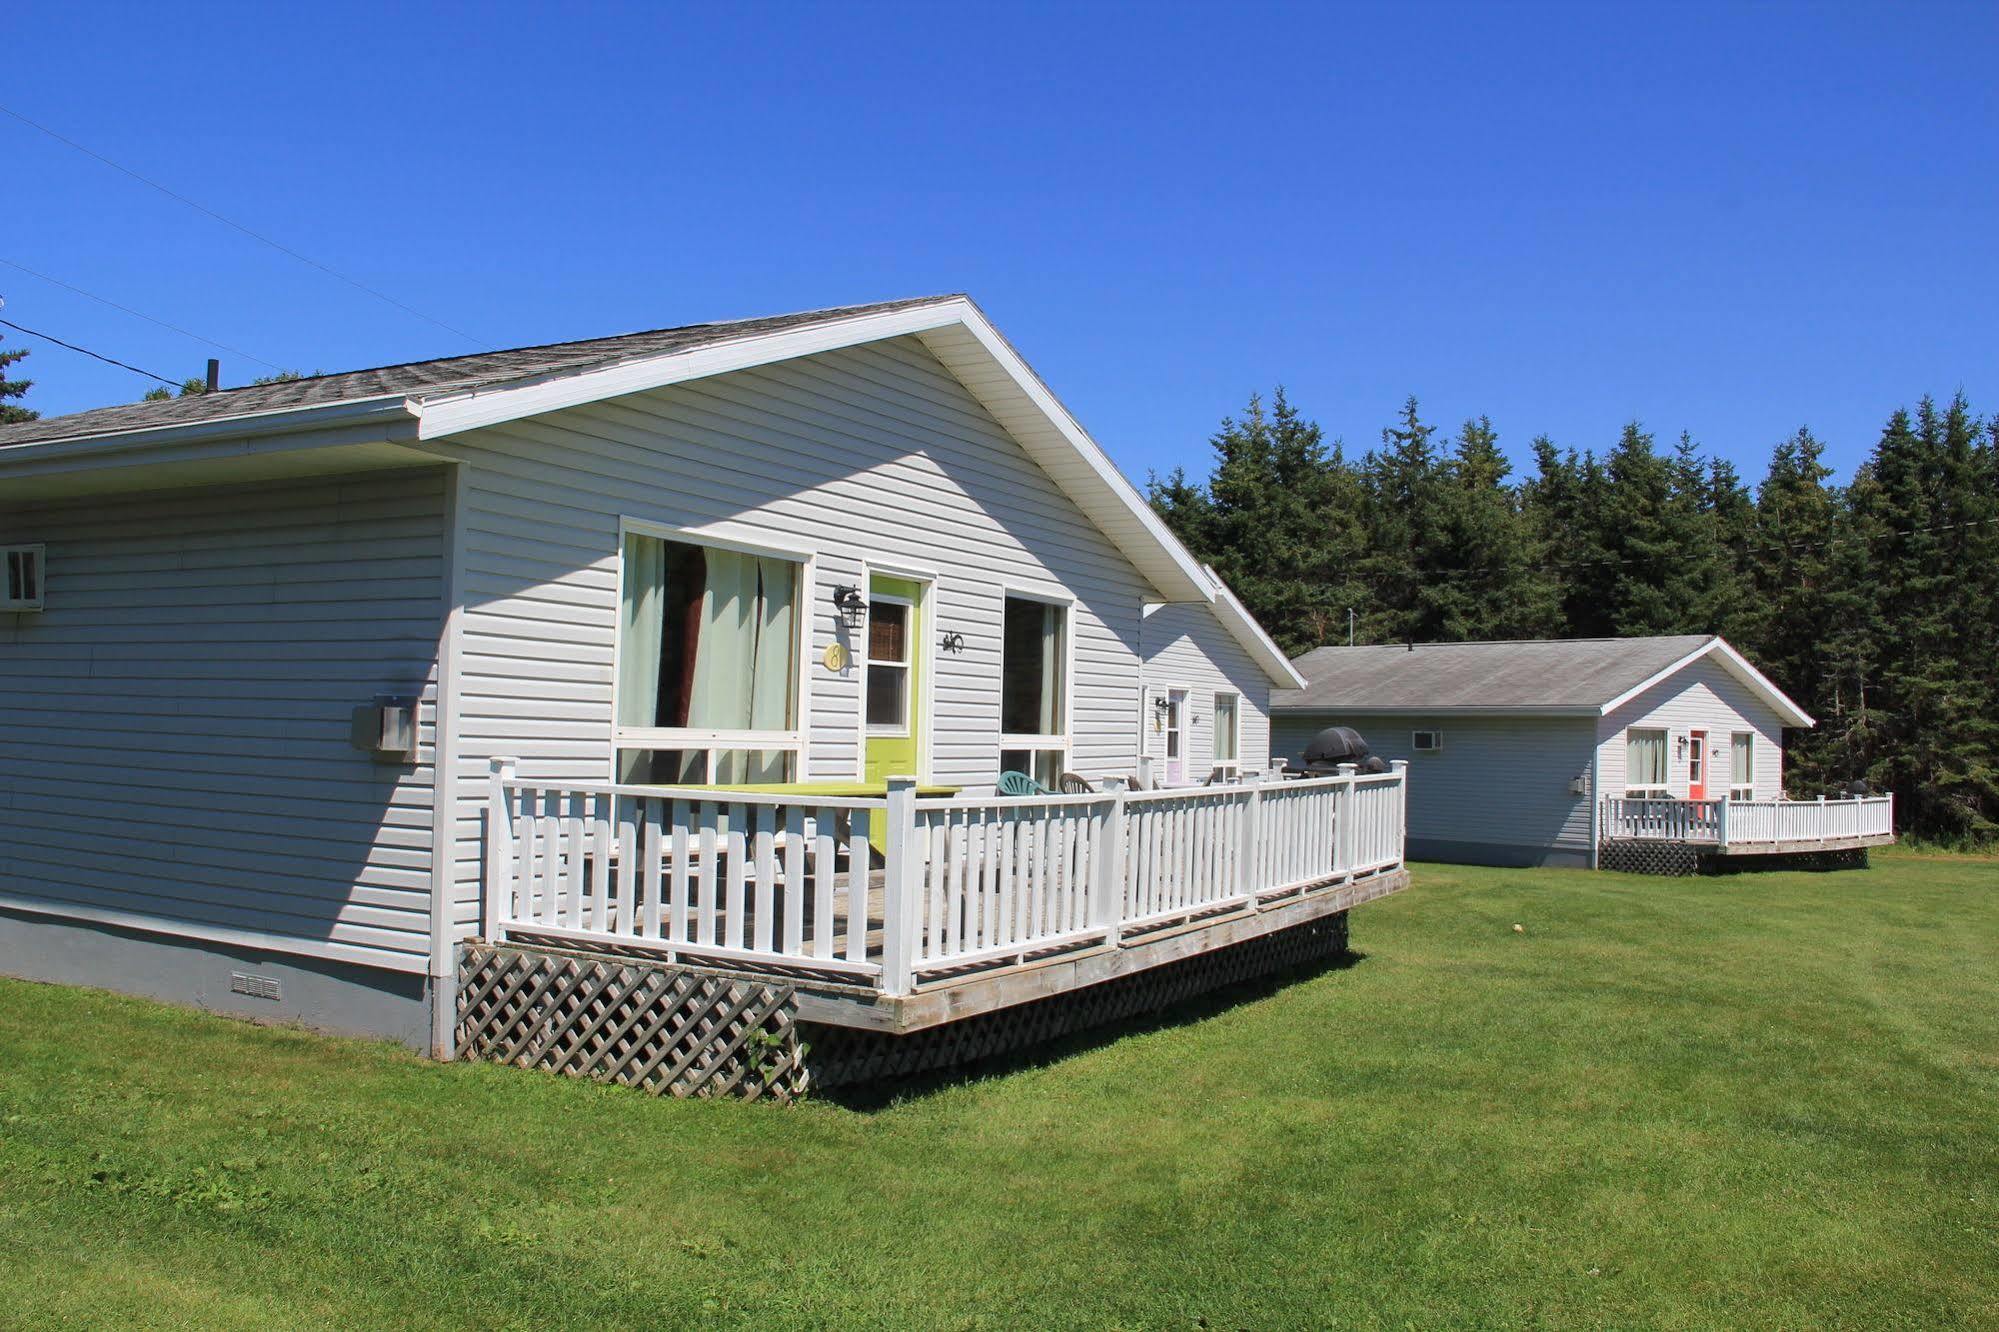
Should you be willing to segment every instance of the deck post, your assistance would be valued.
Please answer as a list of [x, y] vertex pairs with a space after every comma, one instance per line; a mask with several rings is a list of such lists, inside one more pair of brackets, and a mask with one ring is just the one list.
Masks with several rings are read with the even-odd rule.
[[1235, 848], [1237, 875], [1237, 893], [1245, 899], [1249, 911], [1259, 910], [1255, 849], [1261, 824], [1262, 782], [1251, 782], [1244, 788], [1247, 792], [1236, 825], [1238, 836]]
[[515, 853], [508, 787], [517, 777], [517, 761], [514, 757], [495, 756], [490, 761], [489, 798], [486, 819], [487, 858], [483, 900], [482, 933], [488, 942], [500, 942], [504, 902], [512, 887], [515, 870]]
[[1094, 882], [1091, 887], [1093, 898], [1089, 912], [1090, 926], [1105, 929], [1107, 941], [1114, 944], [1118, 942], [1123, 911], [1123, 901], [1126, 878], [1126, 796], [1122, 789], [1113, 788], [1110, 793], [1111, 803], [1100, 819], [1100, 839], [1093, 853]]
[[1725, 796], [1716, 802], [1716, 834], [1718, 847], [1725, 851], [1729, 841], [1729, 798]]
[[1398, 821], [1399, 840], [1397, 865], [1407, 864], [1407, 823], [1408, 793], [1410, 761], [1406, 759], [1391, 760], [1391, 769], [1398, 778]]
[[883, 884], [883, 940], [882, 989], [887, 995], [906, 995], [911, 987], [913, 968], [913, 928], [912, 907], [916, 899], [916, 878], [919, 867], [915, 852], [917, 779], [911, 776], [890, 776], [887, 780], [885, 854]]
[[1355, 763], [1342, 763], [1337, 766], [1338, 775], [1344, 780], [1335, 793], [1333, 870], [1335, 874], [1351, 874], [1354, 863], [1353, 811], [1357, 803], [1355, 783], [1359, 770]]
[[1149, 791], [1155, 789], [1153, 774], [1154, 766], [1152, 756], [1142, 753], [1137, 760], [1137, 773], [1140, 789]]

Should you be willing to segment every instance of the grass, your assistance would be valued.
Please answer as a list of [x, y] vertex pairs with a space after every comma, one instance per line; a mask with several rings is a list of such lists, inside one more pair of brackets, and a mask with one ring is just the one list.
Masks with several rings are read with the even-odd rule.
[[35, 1327], [913, 1327], [1999, 1327], [1999, 860], [1889, 852], [1866, 874], [1767, 873], [1697, 881], [1423, 866], [1412, 891], [1355, 913], [1357, 962], [876, 1108], [679, 1103], [489, 1066], [432, 1066], [387, 1047], [242, 1024], [100, 993], [0, 981], [0, 1324]]

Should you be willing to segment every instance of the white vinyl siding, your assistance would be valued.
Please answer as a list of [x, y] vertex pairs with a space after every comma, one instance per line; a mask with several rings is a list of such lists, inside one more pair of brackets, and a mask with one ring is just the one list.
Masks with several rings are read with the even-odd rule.
[[[303, 482], [111, 496], [0, 510], [0, 534], [44, 542], [60, 577], [43, 613], [0, 616], [0, 899], [197, 936], [270, 936], [273, 946], [407, 970], [423, 967], [429, 938], [435, 662], [445, 580], [445, 483], [440, 471], [402, 471]], [[418, 765], [379, 764], [349, 743], [353, 710], [383, 693], [421, 695]]]
[[1754, 734], [1754, 799], [1766, 800], [1781, 798], [1782, 724], [1779, 716], [1713, 658], [1703, 658], [1656, 685], [1599, 721], [1600, 788], [1607, 795], [1623, 795], [1627, 789], [1627, 731], [1632, 728], [1657, 729], [1666, 732], [1667, 793], [1673, 798], [1688, 798], [1689, 765], [1680, 743], [1692, 731], [1705, 731], [1709, 740], [1707, 797], [1718, 798], [1729, 790], [1722, 782], [1731, 736], [1739, 731]]
[[[1152, 726], [1150, 697], [1174, 689], [1186, 689], [1184, 783], [1197, 784], [1206, 780], [1216, 764], [1213, 702], [1219, 692], [1237, 696], [1239, 746], [1235, 765], [1248, 771], [1269, 768], [1271, 755], [1268, 676], [1229, 633], [1210, 606], [1185, 602], [1150, 606], [1144, 619], [1146, 711], [1144, 731], [1145, 749], [1154, 759], [1156, 780], [1164, 782], [1164, 735]], [[1138, 752], [1138, 736], [1127, 741], [1127, 753]]]
[[[816, 556], [806, 671], [806, 779], [851, 779], [858, 769], [865, 646], [831, 605], [835, 586], [866, 584], [865, 567], [935, 571], [934, 613], [923, 616], [934, 781], [988, 789], [997, 777], [1002, 599], [1007, 590], [1071, 598], [1070, 767], [1094, 778], [1129, 771], [1137, 728], [1140, 608], [1152, 587], [917, 338], [910, 337], [744, 370], [472, 432], [445, 447], [468, 461], [461, 657], [461, 795], [457, 824], [457, 933], [475, 925], [480, 810], [491, 755], [517, 756], [528, 779], [601, 780], [610, 773], [611, 686], [619, 516]], [[836, 641], [849, 655], [844, 670], [827, 670], [822, 655]], [[939, 635], [962, 634], [962, 651], [937, 651]]]
[[[1341, 724], [1355, 729], [1382, 759], [1409, 759], [1408, 837], [1419, 840], [1508, 847], [1541, 847], [1588, 853], [1591, 831], [1589, 798], [1572, 790], [1571, 783], [1588, 772], [1594, 731], [1590, 718], [1555, 718], [1308, 714], [1286, 712], [1275, 717], [1273, 749], [1297, 767], [1306, 744], [1323, 728]], [[1440, 731], [1447, 741], [1441, 750], [1417, 754], [1411, 745], [1415, 731]]]

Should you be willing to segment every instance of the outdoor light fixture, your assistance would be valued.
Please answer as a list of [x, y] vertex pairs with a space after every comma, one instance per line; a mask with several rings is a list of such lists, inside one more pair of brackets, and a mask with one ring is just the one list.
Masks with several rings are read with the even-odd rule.
[[1158, 718], [1163, 722], [1169, 714], [1170, 704], [1164, 696], [1156, 696], [1153, 701], [1154, 710]]
[[962, 633], [955, 631], [946, 631], [940, 638], [940, 647], [942, 651], [955, 654], [962, 651], [965, 646], [965, 641]]
[[1677, 757], [1683, 761], [1686, 757], [1688, 749], [1688, 737], [1683, 734], [1676, 737], [1677, 745]]
[[858, 587], [851, 585], [840, 585], [834, 589], [833, 601], [848, 627], [859, 627], [867, 614], [867, 604]]

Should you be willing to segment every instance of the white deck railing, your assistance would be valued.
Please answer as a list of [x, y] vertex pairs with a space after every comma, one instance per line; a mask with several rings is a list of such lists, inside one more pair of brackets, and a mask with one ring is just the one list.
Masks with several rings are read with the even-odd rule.
[[1603, 801], [1600, 830], [1603, 840], [1659, 840], [1723, 846], [1758, 846], [1893, 837], [1893, 794], [1883, 796], [1811, 801], [1759, 801], [1608, 798]]
[[[782, 966], [901, 994], [938, 973], [1080, 947], [1095, 947], [1199, 917], [1258, 909], [1266, 900], [1393, 868], [1402, 864], [1407, 766], [1392, 772], [1171, 791], [1007, 798], [917, 799], [913, 783], [893, 781], [886, 798], [829, 798], [625, 785], [523, 782], [503, 759], [495, 764], [487, 823], [484, 932], [490, 940], [530, 937], [586, 945], [621, 945], [697, 960]], [[885, 852], [873, 869], [870, 839]]]

